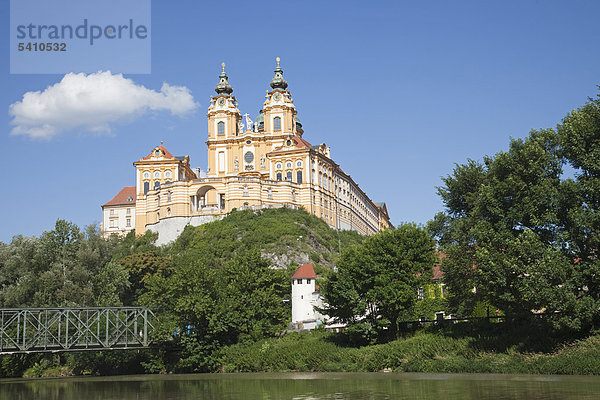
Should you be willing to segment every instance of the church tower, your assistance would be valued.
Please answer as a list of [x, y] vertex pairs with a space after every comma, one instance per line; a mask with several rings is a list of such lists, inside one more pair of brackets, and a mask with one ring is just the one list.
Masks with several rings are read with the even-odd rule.
[[227, 141], [240, 135], [240, 131], [241, 117], [236, 98], [232, 95], [233, 89], [228, 81], [228, 77], [225, 71], [225, 63], [222, 63], [222, 71], [219, 77], [219, 82], [215, 89], [217, 96], [211, 98], [207, 116], [208, 118], [208, 169], [207, 176], [211, 177], [224, 176], [232, 171], [232, 161], [228, 155], [228, 148]]
[[283, 71], [280, 66], [280, 58], [276, 57], [277, 64], [274, 77], [270, 83], [272, 90], [267, 92], [263, 108], [257, 120], [259, 124], [259, 131], [262, 127], [265, 133], [275, 136], [286, 136], [295, 135], [302, 136], [303, 131], [300, 122], [297, 117], [297, 112], [292, 99], [291, 93], [287, 90], [288, 84], [283, 77]]

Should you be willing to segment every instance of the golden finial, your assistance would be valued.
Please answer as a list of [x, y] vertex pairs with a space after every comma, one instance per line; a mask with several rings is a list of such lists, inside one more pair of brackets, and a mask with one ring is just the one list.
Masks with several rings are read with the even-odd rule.
[[225, 62], [222, 62], [221, 67], [222, 65], [222, 72], [225, 72], [225, 64], [226, 66]]
[[276, 57], [277, 67], [281, 66], [279, 65], [280, 63], [280, 57]]

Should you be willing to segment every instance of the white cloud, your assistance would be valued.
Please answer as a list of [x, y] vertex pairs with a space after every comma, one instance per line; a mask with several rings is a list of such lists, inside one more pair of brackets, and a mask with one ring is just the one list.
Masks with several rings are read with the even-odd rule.
[[39, 139], [49, 139], [61, 132], [78, 128], [93, 132], [110, 132], [111, 123], [122, 122], [136, 118], [150, 111], [170, 111], [173, 115], [182, 116], [194, 110], [198, 105], [194, 100], [189, 89], [184, 86], [174, 86], [164, 83], [158, 92], [136, 84], [130, 79], [124, 78], [122, 74], [112, 74], [108, 71], [93, 73], [88, 75], [71, 73], [65, 75], [60, 82], [48, 87], [43, 91], [28, 92], [24, 94], [23, 99], [10, 105], [8, 114], [14, 119], [10, 122], [14, 127], [11, 133], [15, 135], [25, 135]]

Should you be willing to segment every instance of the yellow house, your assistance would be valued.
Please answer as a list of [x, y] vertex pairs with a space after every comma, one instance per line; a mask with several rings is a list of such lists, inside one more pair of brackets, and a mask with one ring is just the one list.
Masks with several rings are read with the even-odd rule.
[[355, 230], [364, 235], [369, 235], [391, 227], [385, 203], [374, 203], [354, 181], [331, 157], [329, 147], [324, 144], [313, 145], [303, 138], [304, 132], [278, 60], [262, 109], [254, 122], [246, 114], [242, 116], [223, 64], [215, 97], [211, 97], [208, 109], [208, 130], [207, 135], [208, 167], [205, 177], [191, 169], [188, 156], [174, 157], [162, 144], [134, 164], [136, 168], [136, 234], [142, 234], [149, 229], [159, 233], [158, 245], [174, 240], [187, 225], [198, 225], [220, 218], [234, 209], [255, 209], [278, 207], [304, 208], [308, 212], [321, 218], [333, 228]]

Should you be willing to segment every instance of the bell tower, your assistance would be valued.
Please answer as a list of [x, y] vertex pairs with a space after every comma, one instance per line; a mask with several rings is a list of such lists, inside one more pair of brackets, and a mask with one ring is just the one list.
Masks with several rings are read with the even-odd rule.
[[208, 150], [208, 176], [223, 176], [229, 173], [231, 160], [228, 159], [228, 140], [238, 136], [243, 132], [240, 132], [241, 117], [236, 98], [232, 95], [233, 89], [228, 81], [228, 77], [225, 71], [225, 63], [222, 63], [222, 71], [219, 77], [219, 83], [215, 86], [216, 97], [211, 97], [207, 115], [208, 119], [208, 138], [207, 142]]
[[290, 92], [287, 90], [288, 84], [283, 77], [283, 71], [280, 66], [280, 57], [276, 58], [277, 65], [274, 71], [275, 75], [270, 84], [272, 90], [267, 92], [262, 112], [260, 115], [261, 123], [265, 134], [276, 136], [282, 136], [295, 135], [302, 136], [303, 131], [300, 122], [297, 117], [297, 112]]

